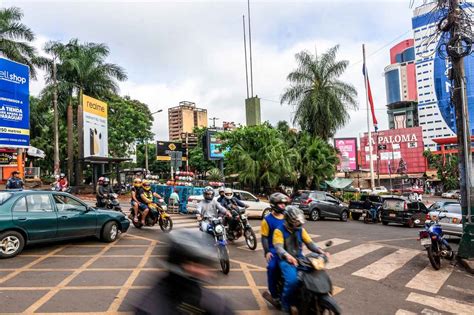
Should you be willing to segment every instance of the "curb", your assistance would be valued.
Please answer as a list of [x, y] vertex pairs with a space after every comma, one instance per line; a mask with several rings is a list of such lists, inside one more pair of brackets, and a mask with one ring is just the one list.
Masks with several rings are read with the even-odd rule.
[[466, 271], [472, 274], [474, 274], [474, 260], [472, 259], [470, 259], [458, 258], [458, 262], [464, 267]]

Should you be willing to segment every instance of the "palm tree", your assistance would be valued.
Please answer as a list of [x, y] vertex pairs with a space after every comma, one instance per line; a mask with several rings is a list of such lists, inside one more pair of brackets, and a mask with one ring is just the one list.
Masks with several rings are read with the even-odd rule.
[[35, 37], [34, 33], [25, 25], [20, 22], [23, 16], [21, 9], [14, 7], [11, 8], [6, 8], [0, 9], [0, 54], [11, 60], [28, 65], [30, 68], [30, 74], [32, 78], [36, 78], [36, 51], [34, 47], [30, 45], [30, 42], [34, 41]]
[[356, 99], [357, 93], [354, 87], [350, 84], [340, 81], [339, 78], [344, 72], [348, 65], [348, 61], [337, 61], [336, 56], [339, 46], [337, 45], [320, 56], [312, 54], [304, 50], [295, 56], [299, 67], [287, 76], [290, 85], [285, 91], [281, 98], [281, 104], [286, 103], [295, 106], [294, 123], [298, 123], [302, 130], [306, 131], [314, 136], [318, 136], [325, 140], [333, 136], [337, 130], [346, 124], [349, 119], [348, 109], [357, 109], [357, 104]]

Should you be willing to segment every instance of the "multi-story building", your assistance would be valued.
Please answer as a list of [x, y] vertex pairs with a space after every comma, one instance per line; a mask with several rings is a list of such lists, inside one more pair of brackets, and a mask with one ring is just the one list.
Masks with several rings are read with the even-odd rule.
[[[418, 113], [419, 123], [423, 130], [425, 148], [432, 150], [439, 149], [433, 139], [456, 136], [455, 114], [451, 101], [451, 83], [448, 76], [451, 65], [444, 50], [438, 49], [440, 40], [446, 40], [438, 35], [438, 23], [444, 15], [436, 11], [437, 1], [432, 1], [415, 9], [412, 21], [415, 43], [415, 57], [418, 98]], [[474, 56], [470, 55], [464, 58], [467, 90], [467, 99], [469, 110], [469, 120], [472, 131], [474, 120]], [[473, 6], [467, 2], [464, 2], [462, 6]], [[465, 10], [470, 14], [470, 10]]]
[[181, 140], [181, 133], [185, 132], [192, 133], [195, 127], [199, 127], [200, 128], [208, 126], [207, 110], [205, 109], [197, 108], [195, 103], [186, 101], [181, 101], [178, 106], [174, 107], [168, 109], [169, 129], [169, 141], [177, 141]]
[[402, 41], [390, 49], [390, 65], [385, 68], [385, 77], [388, 114], [390, 129], [409, 128], [418, 126], [417, 101], [417, 89], [415, 69], [415, 64], [414, 39], [408, 39]]

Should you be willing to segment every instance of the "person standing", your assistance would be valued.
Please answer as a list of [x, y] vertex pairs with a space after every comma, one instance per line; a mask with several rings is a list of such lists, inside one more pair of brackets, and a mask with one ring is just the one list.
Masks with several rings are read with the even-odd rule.
[[177, 212], [179, 211], [179, 207], [180, 199], [178, 193], [179, 192], [177, 188], [175, 188], [171, 194], [169, 198], [169, 205], [173, 212]]
[[20, 173], [17, 171], [13, 171], [10, 178], [8, 180], [6, 184], [6, 189], [23, 189], [24, 185], [24, 183], [20, 177]]

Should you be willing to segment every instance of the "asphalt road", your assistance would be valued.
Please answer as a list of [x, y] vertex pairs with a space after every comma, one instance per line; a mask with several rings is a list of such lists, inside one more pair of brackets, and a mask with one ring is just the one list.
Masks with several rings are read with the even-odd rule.
[[[50, 314], [79, 313], [99, 313], [114, 314], [131, 311], [130, 302], [146, 290], [164, 271], [159, 262], [163, 254], [163, 233], [157, 227], [138, 230], [133, 227], [117, 242], [110, 244], [101, 243], [93, 239], [33, 246], [29, 247], [18, 257], [0, 261], [0, 313], [46, 313]], [[325, 220], [316, 222], [307, 222], [306, 228], [316, 242], [321, 246], [331, 239], [334, 245], [327, 250], [332, 254], [328, 271], [336, 288], [335, 297], [345, 314], [471, 314], [474, 307], [474, 277], [445, 261], [441, 271], [433, 271], [427, 257], [416, 240], [418, 230], [395, 225], [365, 224], [361, 221], [342, 222], [334, 220]], [[216, 278], [209, 284], [213, 290], [229, 298], [235, 309], [244, 314], [266, 314], [278, 313], [262, 299], [261, 294], [266, 288], [266, 273], [263, 253], [259, 246], [256, 251], [248, 250], [242, 239], [230, 245], [231, 269], [229, 275], [223, 275], [219, 270], [215, 271]], [[175, 229], [196, 228], [196, 222], [192, 216], [173, 215]], [[252, 221], [259, 238], [259, 220]], [[455, 248], [457, 244], [453, 239], [452, 243]]]

